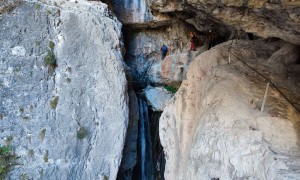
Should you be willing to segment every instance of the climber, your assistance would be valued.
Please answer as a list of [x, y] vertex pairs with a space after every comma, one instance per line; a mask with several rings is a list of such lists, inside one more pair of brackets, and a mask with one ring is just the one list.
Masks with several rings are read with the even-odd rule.
[[164, 44], [162, 44], [161, 48], [160, 48], [162, 60], [164, 59], [168, 51], [168, 47]]
[[216, 35], [214, 31], [210, 30], [209, 29], [208, 40], [208, 49], [213, 48], [211, 47], [215, 46], [216, 40]]
[[193, 32], [190, 33], [191, 39], [190, 40], [191, 44], [190, 51], [196, 51], [196, 44], [197, 38], [195, 33]]

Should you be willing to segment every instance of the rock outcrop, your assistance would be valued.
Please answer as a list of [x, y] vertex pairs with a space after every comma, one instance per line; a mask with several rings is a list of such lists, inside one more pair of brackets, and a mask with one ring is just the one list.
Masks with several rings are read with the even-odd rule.
[[[129, 114], [127, 88], [127, 83], [122, 59], [121, 24], [108, 13], [107, 5], [100, 2], [79, 1], [63, 1], [40, 3], [25, 2], [8, 14], [3, 14], [0, 20], [0, 121], [0, 145], [11, 145], [15, 153], [18, 157], [17, 164], [8, 175], [8, 179], [112, 179], [116, 179], [122, 155]], [[44, 59], [51, 64], [46, 66]]]
[[164, 60], [152, 63], [147, 72], [148, 79], [152, 82], [154, 83], [165, 84], [178, 85], [178, 87], [186, 76], [187, 71], [190, 64], [195, 57], [206, 50], [207, 50], [207, 46], [203, 46], [198, 49], [198, 51], [191, 51], [184, 53], [176, 53], [166, 56]]
[[215, 29], [221, 33], [224, 33], [218, 25], [222, 25], [230, 28], [230, 26], [236, 29], [241, 29], [247, 32], [253, 33], [258, 36], [266, 38], [269, 37], [277, 37], [294, 44], [300, 45], [300, 2], [295, 0], [281, 0], [277, 1], [257, 0], [223, 0], [219, 1], [211, 0], [194, 0], [180, 1], [172, 0], [170, 1], [154, 0], [151, 3], [151, 9], [163, 13], [174, 14], [187, 22], [194, 25], [199, 31], [206, 32], [211, 28]]
[[[287, 64], [287, 60], [278, 62], [268, 60], [273, 53], [272, 60], [284, 53], [284, 49], [295, 53], [294, 47], [289, 45], [283, 46], [282, 43], [261, 41], [240, 41], [231, 47], [231, 55], [229, 63], [228, 52], [231, 42], [225, 43], [205, 52], [194, 59], [189, 68], [187, 75], [187, 79], [183, 81], [180, 88], [164, 111], [160, 119], [159, 131], [166, 158], [166, 164], [165, 179], [172, 179], [282, 179], [298, 179], [300, 175], [299, 171], [300, 167], [299, 126], [300, 114], [297, 106], [300, 96], [298, 92], [300, 85], [296, 77], [292, 76], [287, 79], [286, 72], [288, 65], [295, 64], [294, 59]], [[268, 94], [263, 112], [260, 111], [267, 83], [265, 79], [239, 60], [234, 54], [240, 58], [263, 75], [271, 79], [273, 84], [294, 104], [292, 106], [273, 86], [269, 87]]]

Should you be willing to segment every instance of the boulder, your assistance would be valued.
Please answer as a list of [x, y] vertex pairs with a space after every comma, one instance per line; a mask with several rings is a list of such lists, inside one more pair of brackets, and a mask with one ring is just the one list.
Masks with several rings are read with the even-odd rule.
[[271, 37], [277, 37], [293, 44], [300, 45], [300, 37], [299, 32], [300, 20], [299, 22], [300, 13], [299, 9], [300, 5], [299, 1], [278, 0], [274, 1], [260, 0], [262, 1], [254, 0], [245, 1], [241, 0], [223, 0], [219, 1], [211, 0], [193, 0], [181, 1], [171, 0], [169, 1], [153, 0], [150, 5], [151, 9], [163, 13], [173, 14], [177, 17], [181, 14], [184, 20], [195, 26], [199, 31], [206, 32], [210, 29], [213, 29], [220, 34], [224, 33], [224, 26], [221, 29], [219, 25], [232, 26], [236, 29], [241, 29], [247, 32], [252, 33], [258, 36], [266, 38]]
[[152, 107], [153, 111], [163, 111], [167, 102], [172, 98], [172, 94], [165, 89], [166, 88], [160, 87], [154, 87], [148, 86], [144, 91], [146, 98], [151, 107]]

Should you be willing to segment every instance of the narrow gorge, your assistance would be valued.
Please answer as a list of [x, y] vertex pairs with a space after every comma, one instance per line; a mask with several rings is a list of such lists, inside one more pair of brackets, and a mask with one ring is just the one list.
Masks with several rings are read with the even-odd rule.
[[[0, 179], [10, 179], [131, 180], [177, 180], [286, 179], [300, 179], [300, 81], [300, 1], [294, 0], [97, 0], [2, 0], [0, 7]], [[169, 49], [163, 59], [161, 48], [164, 43]]]

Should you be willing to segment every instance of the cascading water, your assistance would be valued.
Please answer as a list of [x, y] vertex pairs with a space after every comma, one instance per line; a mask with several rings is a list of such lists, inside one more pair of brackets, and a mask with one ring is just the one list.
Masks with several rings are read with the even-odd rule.
[[134, 176], [138, 179], [145, 180], [153, 180], [154, 178], [154, 170], [152, 152], [152, 142], [151, 137], [148, 108], [146, 103], [143, 99], [139, 99], [139, 124], [138, 145], [138, 162], [136, 170], [136, 175]]
[[147, 7], [146, 0], [113, 0], [114, 8], [115, 12], [120, 20], [124, 23], [128, 22], [133, 23], [141, 23], [146, 22], [151, 20], [152, 16], [148, 8]]
[[[152, 122], [152, 118], [149, 118], [152, 114], [151, 110], [149, 115], [148, 107], [147, 103], [143, 100], [142, 95], [138, 101], [139, 107], [138, 132], [137, 145], [137, 162], [135, 167], [130, 166], [126, 166], [119, 170], [118, 180], [136, 180], [134, 179], [142, 180], [146, 180], [163, 179], [161, 173], [163, 173], [161, 165], [157, 162], [164, 157], [160, 143], [158, 133], [158, 122], [159, 116], [156, 116], [156, 120]], [[149, 22], [153, 19], [152, 15], [147, 5], [147, 0], [106, 0], [104, 1], [112, 3], [113, 8], [114, 12], [120, 21], [128, 28], [132, 31], [131, 27], [137, 24], [141, 24]], [[137, 78], [134, 83], [131, 80], [131, 84], [135, 87], [135, 92], [140, 92], [142, 88], [144, 88], [146, 82], [141, 78]], [[126, 36], [126, 33], [124, 33], [124, 39], [128, 39], [127, 43], [133, 41], [132, 36]], [[152, 44], [150, 43], [149, 51], [152, 52]], [[128, 52], [131, 51], [129, 46], [126, 46]], [[121, 160], [126, 162], [126, 157]], [[142, 55], [147, 52], [141, 51]], [[131, 71], [136, 71], [136, 69], [132, 68]], [[133, 111], [137, 110], [136, 106]], [[134, 158], [127, 158], [130, 159], [136, 159], [132, 156]], [[143, 61], [147, 61], [145, 58]], [[128, 133], [127, 136], [131, 136]], [[128, 143], [130, 147], [130, 142], [128, 142]]]
[[138, 159], [136, 167], [135, 166], [134, 171], [132, 179], [145, 180], [152, 180], [156, 179], [159, 180], [163, 180], [164, 178], [163, 176], [165, 164], [163, 149], [160, 143], [158, 129], [159, 119], [162, 112], [153, 112], [150, 110], [148, 110], [148, 105], [144, 100], [140, 98], [139, 101], [139, 123], [138, 146]]

